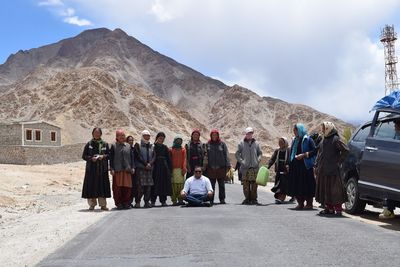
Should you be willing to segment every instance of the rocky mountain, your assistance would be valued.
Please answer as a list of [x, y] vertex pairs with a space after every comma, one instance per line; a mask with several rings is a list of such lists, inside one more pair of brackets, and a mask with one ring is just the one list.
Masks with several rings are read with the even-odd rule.
[[110, 138], [116, 128], [123, 128], [137, 137], [142, 129], [148, 128], [154, 132], [161, 130], [165, 131], [171, 140], [176, 133], [182, 134], [188, 137], [192, 128], [199, 128], [206, 133], [212, 128], [218, 128], [231, 149], [235, 149], [238, 141], [242, 137], [244, 127], [253, 126], [264, 148], [269, 151], [276, 146], [277, 138], [281, 136], [291, 137], [294, 122], [303, 122], [311, 130], [317, 129], [323, 120], [332, 120], [341, 129], [352, 126], [337, 119], [306, 106], [287, 103], [281, 100], [259, 96], [250, 90], [236, 85], [230, 87], [217, 80], [210, 78], [155, 51], [119, 29], [112, 31], [104, 28], [85, 31], [75, 37], [63, 40], [57, 43], [26, 51], [22, 51], [10, 56], [4, 64], [0, 65], [0, 121], [42, 119], [62, 126], [64, 143], [75, 143], [87, 140], [92, 127], [99, 126], [105, 129], [106, 136]]

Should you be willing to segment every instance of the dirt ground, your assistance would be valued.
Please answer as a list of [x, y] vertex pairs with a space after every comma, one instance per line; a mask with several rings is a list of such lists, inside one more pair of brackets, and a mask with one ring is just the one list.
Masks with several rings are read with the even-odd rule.
[[[0, 164], [0, 266], [32, 266], [90, 225], [108, 213], [106, 212], [88, 212], [86, 200], [80, 198], [85, 165], [83, 162], [64, 164], [30, 166], [8, 165]], [[112, 208], [111, 200], [108, 201]]]

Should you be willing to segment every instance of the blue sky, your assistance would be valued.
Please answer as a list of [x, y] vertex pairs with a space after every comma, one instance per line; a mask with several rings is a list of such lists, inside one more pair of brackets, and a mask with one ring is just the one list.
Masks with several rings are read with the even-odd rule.
[[275, 97], [294, 103], [305, 104], [348, 121], [362, 121], [370, 118], [369, 109], [384, 92], [384, 72], [383, 49], [379, 41], [379, 30], [386, 24], [393, 24], [400, 33], [400, 1], [356, 0], [252, 0], [246, 1], [234, 0], [15, 0], [3, 2], [0, 11], [1, 29], [0, 64], [5, 62], [9, 55], [21, 49], [29, 49], [55, 42], [78, 34], [85, 29], [104, 27], [112, 29], [120, 28], [156, 50], [211, 77], [217, 78], [230, 85], [239, 84], [265, 96]]

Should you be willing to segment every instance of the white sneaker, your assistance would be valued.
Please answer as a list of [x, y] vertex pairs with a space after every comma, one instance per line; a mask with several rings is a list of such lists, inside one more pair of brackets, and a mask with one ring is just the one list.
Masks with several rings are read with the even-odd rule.
[[382, 219], [391, 219], [395, 218], [395, 216], [394, 212], [392, 212], [386, 208], [385, 207], [380, 215], [379, 213], [379, 218]]

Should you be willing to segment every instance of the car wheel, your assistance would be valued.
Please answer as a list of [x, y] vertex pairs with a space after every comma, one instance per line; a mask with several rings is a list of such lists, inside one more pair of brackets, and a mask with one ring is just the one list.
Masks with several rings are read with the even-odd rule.
[[345, 208], [347, 213], [354, 214], [360, 213], [364, 211], [366, 204], [366, 202], [360, 199], [359, 196], [358, 182], [357, 181], [354, 177], [351, 177], [347, 182], [345, 187], [348, 200], [345, 204]]

